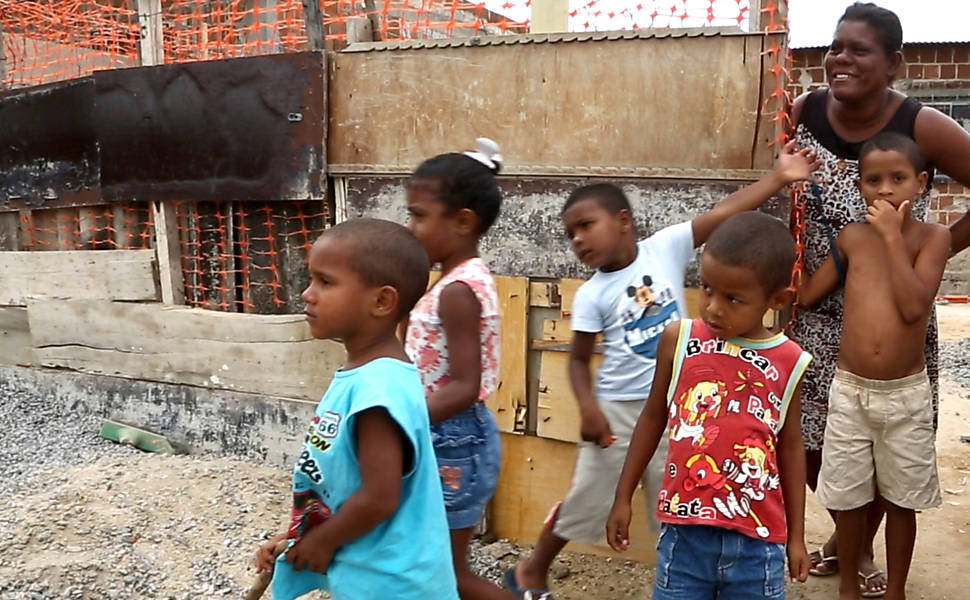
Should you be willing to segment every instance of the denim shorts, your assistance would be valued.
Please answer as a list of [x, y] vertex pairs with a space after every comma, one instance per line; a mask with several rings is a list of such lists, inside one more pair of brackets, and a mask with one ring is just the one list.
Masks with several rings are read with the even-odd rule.
[[786, 553], [784, 545], [756, 539], [731, 530], [716, 527], [689, 525], [675, 525], [664, 523], [658, 539], [656, 577], [652, 600], [785, 600], [785, 575]]
[[431, 426], [431, 436], [438, 464], [449, 529], [465, 529], [475, 526], [481, 518], [486, 504], [494, 493], [498, 477], [501, 449], [497, 425], [493, 415], [483, 402], [477, 402], [473, 406], [446, 420]]

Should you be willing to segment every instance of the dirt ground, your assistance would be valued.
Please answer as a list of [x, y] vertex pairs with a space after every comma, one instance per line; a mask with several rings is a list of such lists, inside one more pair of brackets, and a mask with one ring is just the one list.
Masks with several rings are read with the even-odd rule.
[[[218, 457], [166, 457], [132, 452], [107, 456], [79, 466], [50, 469], [39, 472], [41, 483], [27, 495], [0, 499], [0, 528], [13, 542], [0, 546], [0, 597], [39, 600], [47, 598], [240, 598], [252, 580], [251, 557], [259, 541], [277, 530], [286, 514], [288, 476], [284, 470]], [[959, 435], [970, 435], [970, 388], [944, 378], [938, 444], [941, 484], [945, 491], [943, 507], [920, 514], [918, 539], [909, 587], [910, 598], [930, 600], [966, 600], [970, 595], [970, 444], [959, 442]], [[586, 556], [566, 552], [560, 561], [566, 576], [554, 582], [553, 590], [559, 600], [649, 598], [652, 569], [617, 557]], [[939, 316], [944, 342], [970, 338], [970, 305], [940, 307]], [[789, 598], [800, 600], [835, 599], [838, 578], [811, 578], [807, 584], [791, 586]], [[807, 538], [810, 550], [822, 543], [831, 531], [831, 522], [813, 497], [809, 496]], [[493, 559], [487, 550], [478, 555], [496, 563], [490, 571], [512, 564], [527, 547], [512, 547], [505, 557]], [[880, 541], [876, 556], [884, 552]]]
[[[941, 508], [923, 512], [918, 518], [918, 537], [908, 587], [909, 598], [923, 600], [965, 600], [970, 597], [970, 444], [960, 442], [960, 436], [970, 435], [970, 381], [963, 382], [966, 387], [946, 378], [941, 381], [941, 405], [937, 449], [940, 480], [943, 491], [943, 504]], [[554, 583], [552, 589], [560, 600], [650, 598], [649, 591], [637, 595], [632, 589], [652, 586], [652, 570], [638, 566], [632, 569], [623, 565], [624, 561], [577, 555], [567, 557], [571, 573], [567, 578]], [[970, 338], [970, 304], [938, 306], [938, 317], [941, 343]], [[807, 502], [806, 542], [810, 551], [824, 543], [832, 529], [830, 517], [810, 493]], [[807, 583], [789, 585], [789, 598], [793, 600], [829, 600], [837, 598], [838, 577], [810, 577]], [[877, 543], [877, 563], [884, 567], [885, 546], [881, 531]]]

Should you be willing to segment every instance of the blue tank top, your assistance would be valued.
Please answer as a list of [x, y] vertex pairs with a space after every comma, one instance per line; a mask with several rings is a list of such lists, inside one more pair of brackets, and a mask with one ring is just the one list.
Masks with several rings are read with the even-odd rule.
[[296, 541], [309, 528], [340, 510], [341, 505], [360, 487], [361, 479], [357, 460], [353, 418], [360, 412], [377, 407], [385, 408], [410, 443], [411, 464], [406, 464], [399, 507], [392, 517], [364, 536], [338, 549], [325, 575], [305, 569], [296, 573], [283, 555], [277, 560], [272, 585], [273, 600], [291, 600], [316, 589], [327, 589], [335, 600], [354, 600], [384, 597], [402, 600], [458, 600], [456, 581], [453, 573], [449, 534], [435, 457], [430, 438], [428, 413], [419, 374], [414, 365], [390, 358], [379, 358], [355, 369], [336, 372], [329, 388], [318, 405], [293, 472], [294, 503], [289, 534]]

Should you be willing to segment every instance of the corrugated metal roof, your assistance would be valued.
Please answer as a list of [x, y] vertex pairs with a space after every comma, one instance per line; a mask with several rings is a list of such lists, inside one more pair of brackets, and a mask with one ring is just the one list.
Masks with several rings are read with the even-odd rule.
[[[903, 28], [904, 44], [945, 43], [957, 43], [970, 42], [970, 3], [966, 0], [875, 0], [876, 4], [893, 11], [898, 15]], [[829, 46], [839, 18], [854, 0], [789, 0], [790, 44], [791, 48], [812, 48]]]
[[584, 32], [467, 37], [469, 38], [451, 38], [420, 40], [409, 40], [390, 42], [368, 42], [351, 44], [343, 52], [361, 52], [434, 48], [448, 48], [572, 42], [596, 41], [695, 37], [708, 37], [750, 35], [735, 27], [705, 27], [699, 28], [665, 29], [644, 29], [632, 31]]

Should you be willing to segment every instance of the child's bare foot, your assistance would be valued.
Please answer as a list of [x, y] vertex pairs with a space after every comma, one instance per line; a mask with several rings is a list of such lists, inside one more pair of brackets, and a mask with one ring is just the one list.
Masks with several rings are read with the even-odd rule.
[[520, 589], [548, 589], [546, 573], [539, 573], [529, 569], [529, 564], [526, 560], [518, 563], [515, 568], [515, 581]]
[[875, 565], [872, 558], [867, 556], [863, 556], [859, 566], [859, 571], [860, 593], [863, 598], [878, 598], [885, 595], [888, 585], [888, 581], [885, 573]]
[[836, 540], [834, 534], [823, 545], [809, 555], [810, 563], [809, 574], [816, 576], [829, 576], [838, 573], [838, 561], [836, 553]]

